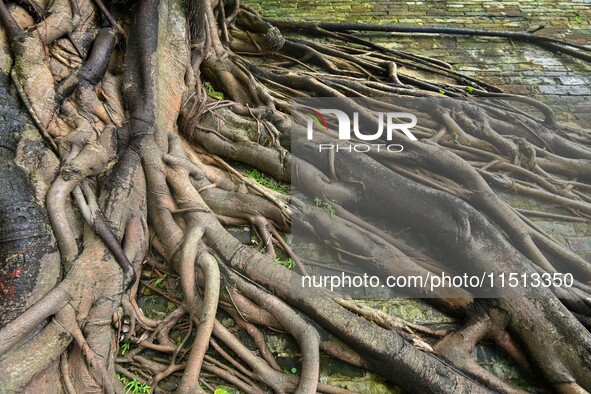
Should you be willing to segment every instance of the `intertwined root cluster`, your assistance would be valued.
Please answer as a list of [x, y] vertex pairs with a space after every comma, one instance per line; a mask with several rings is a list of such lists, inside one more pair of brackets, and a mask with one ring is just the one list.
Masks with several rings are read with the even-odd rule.
[[[232, 1], [143, 0], [133, 5], [105, 5], [100, 2], [55, 0], [50, 6], [27, 1], [27, 8], [1, 0], [1, 49], [12, 60], [0, 62], [47, 147], [23, 139], [17, 160], [37, 173], [64, 270], [58, 285], [0, 330], [0, 388], [19, 391], [51, 380], [68, 392], [125, 392], [124, 383], [160, 390], [157, 383], [175, 373], [181, 374], [178, 392], [194, 392], [213, 388], [209, 382], [223, 380], [246, 392], [344, 393], [348, 390], [319, 383], [319, 349], [349, 363], [376, 371], [389, 380], [412, 391], [462, 392], [521, 391], [475, 364], [472, 348], [484, 338], [495, 342], [527, 372], [534, 370], [557, 392], [591, 391], [591, 264], [559, 244], [527, 218], [532, 215], [586, 222], [591, 218], [589, 133], [559, 125], [551, 109], [532, 99], [507, 94], [476, 78], [460, 75], [443, 62], [384, 48], [330, 25], [285, 23], [279, 27], [326, 36], [325, 44], [285, 36], [249, 8]], [[281, 235], [297, 219], [338, 253], [343, 262], [362, 262], [368, 271], [392, 275], [431, 275], [454, 269], [418, 251], [364, 220], [357, 212], [388, 218], [431, 236], [459, 263], [487, 272], [573, 272], [577, 278], [575, 287], [517, 291], [513, 299], [480, 300], [461, 289], [449, 289], [431, 301], [439, 308], [463, 320], [463, 327], [449, 332], [412, 325], [324, 290], [312, 290], [305, 299], [289, 290], [293, 275], [307, 274], [306, 262], [293, 252]], [[398, 97], [429, 124], [414, 131], [419, 141], [406, 141], [403, 154], [329, 154], [315, 150], [298, 127], [290, 127], [292, 97]], [[183, 295], [163, 294], [178, 307], [159, 322], [146, 317], [135, 301], [140, 288], [160, 292], [159, 287], [140, 278], [147, 261], [151, 269], [178, 276]], [[288, 333], [296, 339], [302, 354], [299, 376], [284, 374], [265, 344], [263, 327]], [[321, 206], [307, 205], [303, 195], [289, 197], [244, 175], [229, 163], [241, 162], [280, 181], [296, 183], [306, 194], [331, 202], [332, 215]], [[512, 208], [496, 194], [499, 187], [563, 206], [571, 215], [537, 213]], [[221, 308], [252, 338], [259, 351], [255, 354], [215, 318]], [[223, 225], [252, 225], [261, 241], [258, 249], [239, 243]], [[438, 114], [421, 113], [412, 97], [441, 97]], [[54, 166], [32, 168], [26, 158], [33, 151]], [[515, 101], [542, 114], [541, 120], [513, 106]], [[275, 261], [280, 253], [295, 264], [292, 271]], [[453, 100], [470, 95], [495, 99], [490, 101]], [[156, 350], [169, 358], [149, 358], [146, 350]], [[422, 336], [442, 337], [432, 348]], [[117, 343], [134, 343], [133, 349], [120, 351]], [[336, 137], [328, 131], [320, 140], [333, 143]], [[374, 114], [359, 106], [361, 116], [370, 119]], [[172, 338], [174, 328], [182, 333], [179, 343]], [[433, 76], [419, 79], [409, 69]], [[289, 148], [296, 144], [301, 148], [296, 158]], [[585, 55], [585, 47], [570, 50]]]

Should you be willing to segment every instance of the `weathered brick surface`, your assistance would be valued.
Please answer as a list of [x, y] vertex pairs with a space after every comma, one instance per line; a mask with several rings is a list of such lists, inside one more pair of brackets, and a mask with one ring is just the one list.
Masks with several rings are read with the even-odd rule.
[[[285, 19], [315, 21], [339, 21], [381, 23], [393, 23], [405, 25], [461, 27], [476, 29], [505, 30], [524, 30], [544, 24], [545, 28], [535, 33], [564, 39], [581, 44], [591, 45], [591, 0], [558, 1], [544, 0], [498, 1], [474, 0], [436, 0], [414, 1], [383, 0], [371, 1], [333, 0], [280, 0], [257, 1], [247, 0], [249, 4], [260, 10], [265, 16]], [[530, 44], [495, 38], [455, 37], [439, 37], [424, 35], [407, 35], [397, 34], [376, 39], [390, 47], [418, 53], [446, 61], [462, 72], [480, 77], [499, 86], [511, 93], [537, 96], [550, 104], [556, 104], [560, 118], [582, 124], [587, 121], [591, 110], [591, 64], [580, 61], [569, 56], [556, 54]], [[587, 105], [577, 105], [575, 114], [569, 105], [587, 101]]]
[[[585, 0], [566, 1], [538, 0], [504, 1], [469, 0], [437, 0], [415, 1], [382, 0], [374, 1], [327, 0], [270, 0], [266, 1], [248, 1], [253, 5], [265, 11], [265, 15], [271, 17], [287, 17], [300, 20], [334, 20], [391, 23], [411, 23], [421, 25], [436, 23], [457, 27], [472, 27], [477, 24], [479, 28], [497, 28], [503, 26], [510, 30], [517, 30], [525, 25], [544, 23], [549, 29], [545, 31], [554, 35], [574, 35], [580, 33], [579, 39], [584, 43], [590, 30], [591, 1]], [[421, 16], [433, 16], [433, 18], [421, 18]]]

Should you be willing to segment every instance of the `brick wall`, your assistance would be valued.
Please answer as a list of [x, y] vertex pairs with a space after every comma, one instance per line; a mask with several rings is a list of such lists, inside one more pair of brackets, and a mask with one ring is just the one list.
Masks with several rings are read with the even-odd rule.
[[[584, 45], [591, 45], [591, 0], [560, 1], [540, 0], [500, 1], [468, 0], [437, 0], [411, 1], [381, 0], [377, 1], [325, 0], [275, 0], [255, 1], [246, 1], [267, 17], [287, 19], [317, 21], [339, 21], [381, 23], [395, 23], [405, 25], [463, 27], [475, 29], [506, 30], [524, 30], [544, 24], [545, 28], [536, 33], [564, 39]], [[412, 35], [392, 34], [374, 38], [387, 46], [414, 52], [444, 60], [462, 72], [476, 76], [498, 85], [508, 92], [536, 96], [554, 107], [562, 120], [575, 122], [582, 126], [591, 124], [591, 64], [583, 62], [566, 55], [556, 54], [530, 44], [503, 39], [454, 36], [440, 37], [425, 35]]]

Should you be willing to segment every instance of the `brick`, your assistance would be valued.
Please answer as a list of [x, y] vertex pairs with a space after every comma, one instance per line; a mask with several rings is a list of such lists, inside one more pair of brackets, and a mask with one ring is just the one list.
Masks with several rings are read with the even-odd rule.
[[571, 250], [575, 252], [591, 252], [591, 238], [589, 237], [569, 237], [571, 238], [567, 238], [567, 242]]
[[562, 95], [579, 96], [587, 96], [591, 95], [591, 88], [588, 86], [574, 86], [552, 85], [541, 85], [540, 90], [542, 94]]

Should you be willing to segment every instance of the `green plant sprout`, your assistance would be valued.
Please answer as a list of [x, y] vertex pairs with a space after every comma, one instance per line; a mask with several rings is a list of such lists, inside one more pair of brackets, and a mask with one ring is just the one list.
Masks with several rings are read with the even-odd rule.
[[284, 184], [277, 181], [271, 178], [264, 176], [261, 172], [256, 169], [253, 169], [247, 172], [246, 171], [246, 176], [251, 179], [255, 180], [259, 184], [281, 194], [288, 194], [290, 190], [289, 185]]
[[321, 199], [318, 197], [314, 197], [314, 202], [317, 207], [321, 207], [330, 214], [331, 219], [334, 219], [336, 216], [336, 212], [334, 208], [332, 206], [330, 202], [325, 202]]
[[336, 212], [330, 203], [326, 202], [323, 205], [324, 210], [326, 210], [330, 215], [331, 219], [334, 219], [336, 216]]
[[154, 283], [154, 287], [159, 288], [165, 287], [164, 286], [164, 282], [166, 278], [167, 280], [168, 274], [164, 274], [163, 276], [157, 279]]
[[222, 100], [224, 100], [224, 94], [221, 92], [215, 90], [213, 86], [209, 82], [205, 82], [203, 85], [206, 91], [209, 96], [215, 99]]
[[276, 258], [275, 261], [276, 262], [285, 267], [289, 269], [292, 269], [294, 265], [294, 263], [292, 259], [290, 258], [285, 259], [287, 260], [283, 260], [279, 258]]
[[126, 352], [130, 349], [131, 346], [129, 342], [125, 342], [120, 348], [120, 355], [123, 356], [124, 356]]
[[135, 379], [134, 379], [130, 381], [129, 381], [125, 387], [126, 391], [125, 394], [129, 394], [131, 393], [135, 394], [144, 393], [150, 393], [151, 387], [151, 386], [145, 383], [140, 382]]
[[125, 376], [117, 373], [117, 378], [124, 386], [125, 394], [133, 394], [150, 393], [152, 387], [146, 383], [142, 383], [135, 379], [131, 380]]

